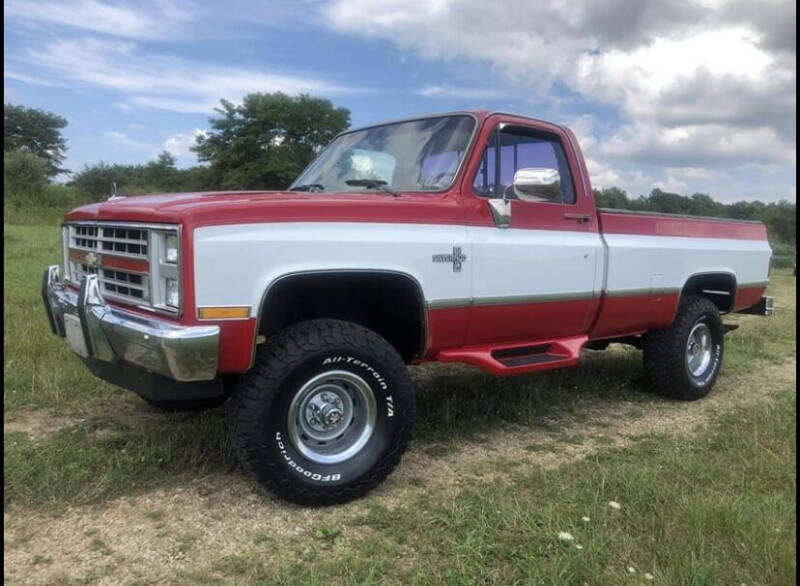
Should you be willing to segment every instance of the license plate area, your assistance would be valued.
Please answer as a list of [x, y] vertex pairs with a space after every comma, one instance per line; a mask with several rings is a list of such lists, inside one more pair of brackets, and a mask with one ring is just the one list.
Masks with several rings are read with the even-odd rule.
[[80, 320], [77, 316], [70, 314], [63, 314], [66, 337], [71, 350], [80, 356], [85, 358], [89, 355]]

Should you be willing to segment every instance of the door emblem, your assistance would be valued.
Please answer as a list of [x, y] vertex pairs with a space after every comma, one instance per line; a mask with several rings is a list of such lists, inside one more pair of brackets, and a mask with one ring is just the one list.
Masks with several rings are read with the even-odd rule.
[[462, 248], [454, 245], [452, 254], [435, 254], [432, 258], [433, 262], [443, 262], [452, 263], [453, 267], [453, 272], [461, 272], [462, 263], [467, 259], [466, 255], [462, 254]]

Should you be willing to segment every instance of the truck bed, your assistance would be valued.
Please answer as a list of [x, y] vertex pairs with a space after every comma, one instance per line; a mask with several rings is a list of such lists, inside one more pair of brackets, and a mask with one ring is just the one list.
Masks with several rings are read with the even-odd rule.
[[[592, 338], [610, 337], [628, 331], [662, 327], [672, 321], [683, 288], [691, 281], [701, 279], [704, 274], [728, 275], [735, 292], [727, 310], [735, 311], [754, 305], [759, 301], [767, 284], [771, 252], [764, 223], [728, 219], [610, 209], [598, 209], [598, 218], [606, 251], [606, 260], [603, 272], [603, 298], [598, 316], [590, 334]], [[711, 281], [706, 287], [710, 290], [717, 289]]]

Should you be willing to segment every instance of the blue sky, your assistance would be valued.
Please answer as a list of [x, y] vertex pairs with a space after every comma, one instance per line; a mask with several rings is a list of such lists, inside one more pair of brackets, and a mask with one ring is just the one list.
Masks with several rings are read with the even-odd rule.
[[197, 163], [188, 147], [205, 128], [220, 97], [236, 101], [250, 91], [304, 92], [329, 98], [335, 105], [350, 108], [353, 125], [444, 110], [484, 108], [512, 111], [568, 124], [578, 133], [596, 186], [619, 185], [635, 196], [657, 187], [681, 193], [706, 192], [723, 201], [796, 199], [795, 7], [793, 2], [730, 0], [600, 0], [577, 2], [515, 0], [493, 3], [482, 0], [361, 0], [242, 2], [115, 2], [100, 0], [56, 1], [6, 0], [5, 7], [4, 101], [47, 109], [67, 117], [68, 169], [98, 162], [144, 162], [169, 149], [183, 166]]

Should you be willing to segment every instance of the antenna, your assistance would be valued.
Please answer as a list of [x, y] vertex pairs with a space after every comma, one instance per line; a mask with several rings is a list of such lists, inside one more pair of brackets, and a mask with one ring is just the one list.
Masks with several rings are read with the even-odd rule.
[[111, 182], [111, 194], [108, 198], [107, 201], [113, 201], [113, 200], [125, 198], [125, 196], [118, 195], [117, 192], [117, 186], [116, 182]]

